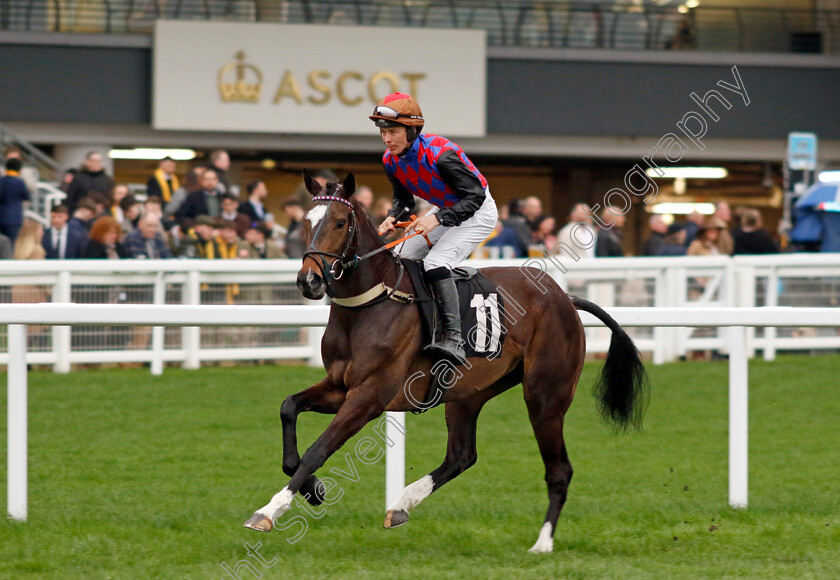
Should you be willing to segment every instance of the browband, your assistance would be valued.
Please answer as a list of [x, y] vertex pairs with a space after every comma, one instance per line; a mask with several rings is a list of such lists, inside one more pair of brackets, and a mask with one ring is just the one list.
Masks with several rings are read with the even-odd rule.
[[353, 207], [352, 204], [347, 200], [341, 197], [333, 196], [316, 196], [312, 198], [312, 202], [321, 201], [337, 201], [342, 203], [348, 206], [352, 211]]

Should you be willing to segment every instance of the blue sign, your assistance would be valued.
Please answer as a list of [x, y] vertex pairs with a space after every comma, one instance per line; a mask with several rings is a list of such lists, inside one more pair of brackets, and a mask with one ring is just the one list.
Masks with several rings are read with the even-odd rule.
[[797, 170], [815, 170], [817, 161], [817, 136], [813, 133], [805, 133], [793, 132], [789, 133], [787, 162], [790, 169]]

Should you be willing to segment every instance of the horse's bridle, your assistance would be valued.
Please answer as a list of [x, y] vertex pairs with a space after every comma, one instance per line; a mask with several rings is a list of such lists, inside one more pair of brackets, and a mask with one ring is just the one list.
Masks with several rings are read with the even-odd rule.
[[[356, 219], [355, 212], [351, 203], [339, 195], [343, 186], [339, 184], [334, 192], [335, 195], [314, 196], [312, 202], [327, 201], [325, 216], [329, 213], [329, 209], [332, 202], [339, 202], [344, 204], [350, 209], [349, 226], [339, 254], [316, 249], [314, 245], [322, 227], [328, 220], [323, 218], [312, 234], [309, 247], [303, 255], [304, 260], [311, 256], [318, 266], [327, 285], [328, 293], [332, 298], [333, 294], [330, 285], [331, 280], [340, 280], [349, 265], [346, 260], [347, 254], [355, 241], [356, 229]], [[334, 258], [332, 264], [328, 267], [325, 257]], [[350, 264], [356, 265], [354, 260]]]
[[[355, 243], [358, 230], [355, 211], [351, 202], [339, 195], [343, 187], [339, 183], [332, 195], [313, 196], [312, 202], [327, 201], [325, 216], [311, 236], [309, 247], [303, 254], [303, 260], [311, 256], [320, 269], [326, 286], [326, 292], [331, 298], [335, 298], [335, 294], [331, 286], [331, 281], [341, 279], [345, 272], [353, 270], [363, 260], [368, 258], [387, 248], [380, 248], [361, 257], [354, 255], [348, 260], [346, 256]], [[350, 210], [349, 225], [339, 254], [316, 249], [314, 245], [319, 233], [324, 224], [332, 202], [344, 203]], [[393, 290], [359, 306], [369, 306], [388, 298], [393, 298], [396, 294], [404, 273], [404, 267], [397, 257], [396, 262], [399, 268], [399, 275]], [[325, 257], [334, 259], [329, 268]]]

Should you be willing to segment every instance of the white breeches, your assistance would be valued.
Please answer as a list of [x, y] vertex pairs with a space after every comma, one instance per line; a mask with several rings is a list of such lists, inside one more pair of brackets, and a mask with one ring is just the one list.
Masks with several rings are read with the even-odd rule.
[[[396, 253], [406, 258], [423, 259], [426, 272], [442, 266], [452, 270], [465, 260], [494, 230], [498, 217], [496, 205], [489, 191], [486, 189], [486, 197], [484, 202], [474, 215], [457, 226], [449, 227], [438, 225], [428, 236], [433, 245], [430, 249], [424, 236], [416, 236], [395, 247]], [[434, 206], [428, 214], [437, 213], [440, 208]]]

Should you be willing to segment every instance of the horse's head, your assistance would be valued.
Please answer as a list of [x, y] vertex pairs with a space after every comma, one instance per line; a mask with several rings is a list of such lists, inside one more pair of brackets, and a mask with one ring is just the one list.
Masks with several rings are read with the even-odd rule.
[[313, 195], [312, 203], [302, 223], [302, 236], [306, 249], [303, 259], [303, 263], [297, 277], [297, 285], [304, 297], [317, 300], [323, 298], [330, 282], [341, 278], [345, 261], [352, 257], [359, 227], [353, 205], [350, 199], [355, 190], [355, 179], [352, 173], [347, 176], [343, 183], [329, 182], [324, 186], [313, 178], [308, 172], [304, 170], [304, 179], [307, 190]]

